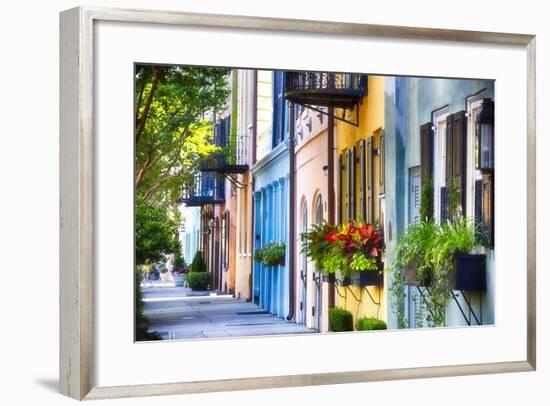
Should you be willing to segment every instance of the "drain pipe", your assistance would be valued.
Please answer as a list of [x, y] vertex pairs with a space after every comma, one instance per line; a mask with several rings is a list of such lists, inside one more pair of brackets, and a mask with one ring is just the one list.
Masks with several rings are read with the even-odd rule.
[[[257, 70], [253, 70], [252, 77], [252, 139], [249, 145], [248, 155], [251, 159], [250, 167], [256, 163], [257, 151], [256, 152], [257, 130], [257, 100], [258, 96], [257, 85]], [[255, 205], [254, 195], [255, 185], [255, 180], [249, 167], [249, 172], [248, 174], [251, 178], [249, 182], [250, 187], [249, 194], [250, 199], [247, 200], [251, 205], [251, 223], [248, 230], [250, 237], [247, 242], [250, 246], [250, 252], [251, 256], [254, 248], [255, 240]], [[253, 256], [250, 261], [249, 276], [249, 299], [252, 303], [254, 300], [254, 296], [253, 286], [254, 282], [253, 277], [254, 263]]]
[[296, 276], [295, 267], [295, 235], [296, 230], [295, 219], [295, 205], [296, 199], [295, 176], [295, 170], [296, 166], [295, 157], [295, 125], [294, 114], [295, 108], [294, 103], [290, 103], [289, 120], [289, 138], [288, 142], [289, 154], [289, 236], [290, 234], [289, 243], [289, 312], [287, 316], [287, 320], [293, 320], [295, 311], [295, 280]]
[[[334, 164], [334, 107], [328, 107], [328, 120], [327, 127], [328, 125], [327, 142], [327, 155], [328, 174], [327, 178], [328, 184], [328, 224], [335, 224], [335, 207]], [[330, 282], [328, 288], [328, 308], [335, 308], [335, 287], [333, 282]], [[342, 169], [338, 168], [339, 172]]]

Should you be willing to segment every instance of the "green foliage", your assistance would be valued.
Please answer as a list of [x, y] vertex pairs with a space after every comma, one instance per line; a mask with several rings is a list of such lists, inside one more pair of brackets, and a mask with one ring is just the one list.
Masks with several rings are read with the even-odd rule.
[[315, 262], [316, 268], [328, 273], [328, 270], [323, 266], [323, 262], [326, 258], [326, 255], [330, 248], [330, 244], [326, 237], [329, 233], [337, 231], [337, 226], [324, 222], [320, 224], [314, 224], [310, 230], [301, 234], [302, 240], [301, 252]]
[[334, 332], [349, 331], [353, 331], [353, 317], [351, 312], [342, 308], [330, 308], [328, 313], [329, 319], [329, 329]]
[[163, 267], [160, 269], [160, 273], [163, 274], [167, 273], [168, 271], [169, 270], [165, 267]]
[[387, 328], [387, 324], [382, 320], [370, 317], [363, 317], [365, 318], [358, 319], [356, 322], [356, 330], [360, 331], [373, 330], [386, 330]]
[[285, 256], [286, 246], [284, 242], [270, 242], [262, 247], [255, 249], [254, 256], [254, 260], [267, 266], [271, 266], [279, 264], [284, 260]]
[[431, 252], [439, 227], [433, 220], [429, 220], [409, 225], [407, 231], [400, 237], [396, 246], [395, 262], [394, 267], [400, 271], [407, 267], [412, 265], [416, 267], [418, 280], [423, 280], [432, 269], [432, 259]]
[[432, 178], [430, 177], [422, 184], [420, 205], [419, 214], [421, 221], [426, 221], [430, 220], [433, 216], [433, 194], [434, 194]]
[[378, 258], [367, 257], [362, 253], [354, 253], [351, 260], [349, 264], [350, 269], [358, 272], [367, 271], [378, 270]]
[[201, 291], [208, 290], [211, 280], [211, 274], [208, 272], [189, 272], [186, 277], [187, 285], [194, 291]]
[[139, 268], [136, 268], [134, 283], [135, 291], [134, 290], [135, 310], [135, 341], [147, 341], [162, 340], [161, 336], [156, 332], [148, 332], [149, 324], [148, 319], [144, 316], [143, 309], [143, 301], [141, 288], [140, 283], [142, 278], [142, 274]]
[[408, 325], [408, 320], [405, 314], [405, 309], [404, 305], [406, 297], [404, 287], [405, 277], [403, 272], [399, 268], [391, 267], [390, 272], [391, 284], [389, 288], [390, 295], [392, 308], [397, 318], [397, 322], [398, 328], [406, 328]]
[[135, 79], [135, 112], [136, 175], [135, 182], [137, 195], [145, 200], [168, 205], [174, 204], [179, 196], [182, 186], [188, 182], [198, 160], [217, 150], [210, 142], [212, 126], [204, 117], [219, 110], [226, 102], [230, 92], [227, 81], [228, 70], [219, 68], [147, 65], [137, 65]]
[[206, 273], [207, 271], [206, 263], [204, 262], [202, 254], [202, 251], [198, 250], [195, 255], [191, 264], [190, 269], [189, 268], [190, 273]]
[[173, 271], [179, 271], [186, 267], [187, 265], [183, 257], [182, 250], [181, 242], [178, 238], [175, 253], [175, 257], [173, 267]]
[[459, 189], [454, 176], [451, 176], [449, 182], [448, 188], [449, 200], [449, 214], [451, 221], [459, 218], [461, 210], [460, 203], [460, 196]]
[[[452, 269], [454, 256], [458, 254], [467, 254], [480, 245], [481, 235], [478, 227], [474, 221], [461, 217], [454, 217], [454, 220], [440, 225], [430, 220], [411, 225], [399, 239], [397, 244], [395, 260], [392, 266], [392, 284], [391, 293], [396, 297], [393, 308], [399, 319], [402, 315], [400, 307], [404, 298], [402, 294], [404, 281], [402, 270], [408, 266], [414, 266], [417, 272], [415, 280], [419, 283], [431, 280], [430, 290], [426, 298], [427, 321], [433, 326], [442, 326], [445, 322], [445, 306], [451, 294], [447, 288], [448, 282], [448, 272]], [[424, 318], [419, 315], [415, 315], [417, 325]]]
[[301, 235], [305, 242], [302, 246], [302, 251], [316, 262], [317, 267], [327, 274], [339, 272], [342, 277], [346, 277], [353, 273], [367, 271], [378, 270], [378, 258], [385, 248], [381, 233], [371, 224], [353, 220], [349, 223], [338, 225], [330, 225], [326, 223], [313, 226], [311, 230]]
[[175, 234], [175, 225], [168, 215], [166, 209], [157, 206], [142, 200], [138, 199], [136, 205], [135, 243], [136, 265], [142, 265], [146, 263], [160, 262], [166, 254], [173, 252], [176, 245]]

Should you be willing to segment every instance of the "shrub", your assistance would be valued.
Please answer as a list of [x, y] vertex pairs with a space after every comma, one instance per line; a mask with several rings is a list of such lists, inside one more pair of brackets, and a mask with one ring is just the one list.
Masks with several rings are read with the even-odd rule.
[[203, 259], [202, 253], [199, 249], [199, 251], [197, 251], [194, 257], [189, 270], [191, 273], [196, 272], [194, 273], [207, 272], [206, 264], [205, 263]]
[[168, 269], [166, 267], [162, 267], [160, 271], [161, 274], [164, 274], [168, 272]]
[[358, 331], [375, 330], [386, 330], [387, 328], [387, 324], [382, 320], [370, 317], [363, 317], [365, 318], [358, 319], [356, 323], [356, 328]]
[[211, 274], [208, 272], [189, 272], [186, 277], [187, 285], [194, 291], [208, 290], [210, 284], [211, 278]]
[[160, 334], [155, 331], [151, 332], [148, 331], [149, 326], [149, 322], [147, 318], [144, 314], [144, 307], [142, 297], [142, 293], [140, 284], [141, 282], [142, 274], [140, 270], [136, 268], [135, 283], [135, 296], [134, 294], [135, 302], [135, 341], [147, 341], [162, 340]]
[[353, 318], [352, 313], [344, 309], [340, 308], [330, 308], [329, 311], [329, 329], [335, 332], [348, 331], [353, 331]]
[[175, 257], [173, 265], [173, 271], [177, 272], [181, 272], [182, 269], [187, 267], [187, 265], [183, 257], [182, 252], [181, 242], [178, 239], [175, 253]]

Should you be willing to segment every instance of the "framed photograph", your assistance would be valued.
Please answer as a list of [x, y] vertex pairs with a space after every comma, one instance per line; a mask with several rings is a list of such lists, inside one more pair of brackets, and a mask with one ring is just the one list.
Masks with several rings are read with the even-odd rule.
[[156, 11], [122, 10], [81, 7], [61, 12], [60, 79], [60, 195], [61, 392], [76, 399], [92, 399], [530, 371], [536, 368], [535, 259], [536, 240], [535, 169], [535, 37], [531, 35]]

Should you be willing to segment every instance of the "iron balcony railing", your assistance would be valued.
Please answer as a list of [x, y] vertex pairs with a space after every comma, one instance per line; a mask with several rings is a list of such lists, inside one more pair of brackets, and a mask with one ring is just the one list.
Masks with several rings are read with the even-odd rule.
[[225, 200], [225, 192], [224, 175], [216, 172], [198, 172], [193, 178], [191, 182], [183, 188], [182, 195], [180, 202], [184, 203], [188, 206], [201, 206], [207, 204], [222, 204]]
[[286, 87], [285, 96], [287, 100], [303, 105], [332, 107], [337, 108], [351, 108], [360, 102], [361, 98], [367, 94], [367, 76], [360, 74], [340, 73], [318, 72], [287, 72], [286, 77]]
[[207, 157], [202, 159], [200, 163], [200, 167], [201, 171], [212, 171], [224, 173], [243, 173], [248, 170], [247, 159], [247, 152], [248, 137], [240, 135], [231, 135], [231, 116], [227, 116], [214, 126], [213, 135], [213, 144], [221, 149], [213, 153]]

